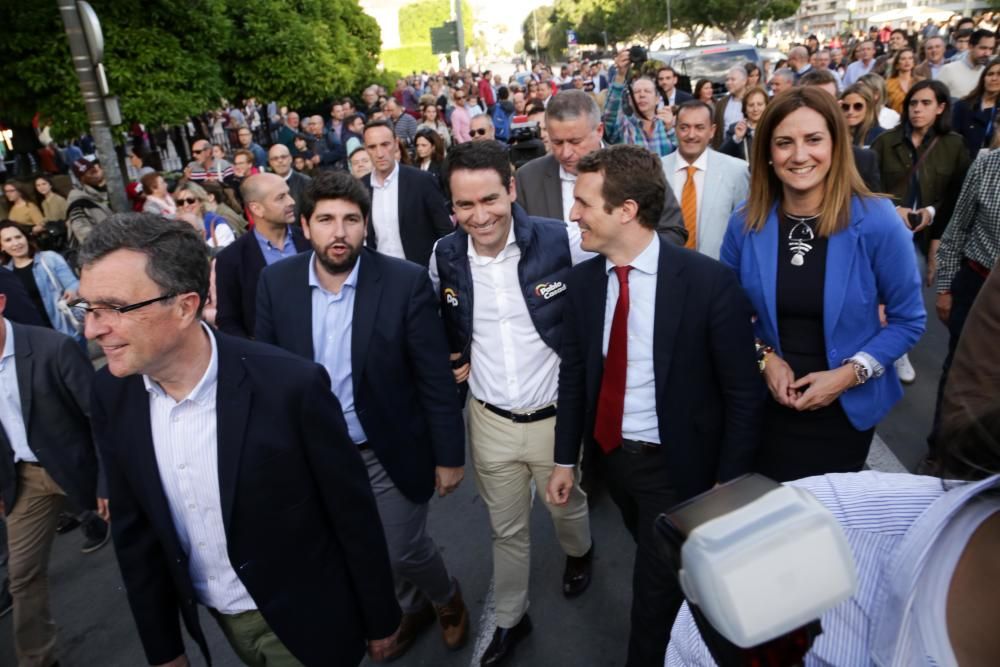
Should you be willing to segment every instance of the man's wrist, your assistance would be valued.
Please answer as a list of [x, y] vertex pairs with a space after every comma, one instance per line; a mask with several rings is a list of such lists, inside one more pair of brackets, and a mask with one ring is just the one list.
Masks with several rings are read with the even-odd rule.
[[555, 462], [555, 466], [561, 468], [566, 468], [571, 469], [575, 468], [575, 464], [565, 464], [557, 462]]

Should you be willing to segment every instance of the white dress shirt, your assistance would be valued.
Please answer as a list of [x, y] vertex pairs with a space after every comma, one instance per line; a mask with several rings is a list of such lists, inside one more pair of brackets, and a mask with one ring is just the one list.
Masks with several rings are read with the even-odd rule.
[[157, 467], [177, 535], [182, 548], [189, 558], [189, 574], [199, 602], [224, 614], [232, 614], [256, 609], [256, 605], [230, 563], [222, 514], [218, 471], [216, 402], [218, 370], [218, 354], [215, 338], [207, 326], [202, 324], [211, 343], [211, 358], [203, 376], [187, 397], [176, 403], [150, 376], [142, 375], [149, 398], [151, 429]]
[[406, 259], [403, 248], [400, 232], [399, 207], [399, 165], [397, 162], [392, 172], [384, 182], [380, 181], [377, 173], [373, 171], [371, 175], [372, 191], [372, 223], [374, 227], [378, 252], [401, 259]]
[[744, 115], [742, 109], [742, 100], [730, 96], [724, 110], [724, 127], [723, 131], [727, 130], [731, 125], [744, 119]]
[[559, 169], [559, 173], [561, 188], [561, 196], [563, 216], [563, 220], [570, 222], [570, 214], [574, 201], [574, 191], [577, 175], [567, 172], [560, 164]]
[[[0, 364], [0, 422], [14, 453], [14, 461], [38, 462], [37, 458], [29, 447], [27, 437], [17, 378], [13, 330], [9, 321], [3, 317], [3, 323], [5, 330], [5, 341]], [[13, 508], [7, 508], [8, 512]]]
[[683, 193], [683, 189], [688, 179], [687, 166], [694, 166], [697, 170], [694, 175], [694, 183], [696, 191], [697, 213], [697, 222], [701, 223], [705, 183], [708, 161], [708, 148], [690, 165], [679, 153], [676, 160], [676, 167], [670, 184], [676, 196], [679, 204]]
[[[660, 247], [658, 235], [654, 234], [649, 244], [630, 265], [634, 268], [629, 272], [629, 303], [628, 326], [627, 367], [622, 434], [623, 439], [654, 443], [660, 443], [656, 405], [653, 342], [658, 263]], [[613, 270], [615, 265], [606, 260], [606, 270], [609, 275], [607, 284], [602, 351], [606, 359], [614, 313], [620, 291], [619, 282]]]

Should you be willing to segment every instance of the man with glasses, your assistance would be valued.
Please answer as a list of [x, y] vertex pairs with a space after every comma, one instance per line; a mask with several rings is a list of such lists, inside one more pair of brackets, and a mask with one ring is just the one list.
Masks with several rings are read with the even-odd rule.
[[[93, 367], [74, 340], [48, 328], [18, 324], [5, 317], [0, 320], [0, 499], [0, 517], [6, 512], [8, 576], [14, 611], [13, 633], [18, 665], [55, 665], [56, 627], [49, 609], [48, 563], [59, 514], [67, 498], [78, 507], [88, 510], [99, 509], [103, 518], [86, 511], [85, 533], [92, 552], [108, 541], [107, 500], [98, 499], [98, 464], [89, 422]], [[7, 295], [0, 292], [0, 315], [6, 315]], [[6, 593], [6, 583], [0, 595], [0, 616], [5, 612], [3, 599]]]
[[80, 309], [86, 312], [86, 336], [100, 345], [109, 361], [95, 379], [92, 404], [93, 431], [102, 455], [114, 518], [112, 532], [119, 565], [147, 661], [154, 666], [188, 666], [178, 615], [210, 663], [207, 645], [198, 620], [198, 604], [208, 608], [242, 663], [256, 667], [358, 664], [367, 650], [378, 661], [393, 642], [400, 621], [383, 530], [361, 458], [349, 437], [340, 406], [322, 367], [281, 350], [213, 332], [200, 318], [209, 288], [209, 255], [203, 239], [184, 223], [143, 214], [117, 215], [93, 233], [81, 251]]
[[260, 169], [264, 169], [267, 165], [267, 153], [259, 144], [254, 141], [253, 133], [249, 128], [241, 127], [238, 131], [237, 135], [239, 142], [241, 148], [251, 151], [254, 158], [254, 166]]
[[491, 116], [484, 114], [477, 116], [470, 121], [470, 139], [474, 142], [478, 142], [495, 141], [495, 129]]
[[197, 140], [192, 147], [192, 155], [194, 160], [185, 167], [184, 175], [188, 180], [196, 182], [213, 181], [220, 183], [233, 176], [233, 167], [227, 160], [213, 157], [211, 144], [205, 140]]
[[295, 213], [295, 220], [298, 220], [298, 205], [308, 184], [312, 179], [308, 176], [297, 172], [292, 169], [292, 153], [284, 144], [275, 144], [270, 147], [268, 154], [268, 162], [272, 172], [286, 181], [290, 193], [296, 204]]

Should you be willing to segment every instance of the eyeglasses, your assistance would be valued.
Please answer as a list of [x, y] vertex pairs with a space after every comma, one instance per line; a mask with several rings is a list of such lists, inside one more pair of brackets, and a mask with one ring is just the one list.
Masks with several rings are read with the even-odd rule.
[[454, 98], [455, 101], [462, 101], [466, 98], [463, 96], [455, 95]]
[[99, 321], [106, 317], [110, 320], [117, 321], [123, 314], [140, 309], [146, 306], [178, 296], [175, 292], [133, 304], [121, 306], [91, 306], [85, 299], [77, 299], [67, 304], [71, 308], [82, 318], [89, 314]]
[[846, 112], [852, 109], [856, 112], [860, 112], [864, 110], [865, 106], [864, 102], [859, 102], [851, 103], [841, 102], [840, 105], [841, 109]]
[[479, 129], [474, 129], [470, 130], [470, 136], [485, 136], [488, 130], [485, 128], [481, 128]]
[[187, 205], [191, 205], [199, 203], [199, 200], [195, 198], [177, 198], [176, 201], [177, 205], [182, 206]]
[[202, 148], [200, 149], [192, 149], [192, 153], [193, 155], [197, 155], [209, 150], [208, 148]]

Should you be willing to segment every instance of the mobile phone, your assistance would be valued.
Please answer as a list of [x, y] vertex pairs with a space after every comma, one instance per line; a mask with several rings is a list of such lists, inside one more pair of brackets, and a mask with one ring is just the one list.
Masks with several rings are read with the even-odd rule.
[[918, 211], [912, 211], [908, 213], [908, 219], [912, 230], [921, 224], [923, 220], [922, 212]]

